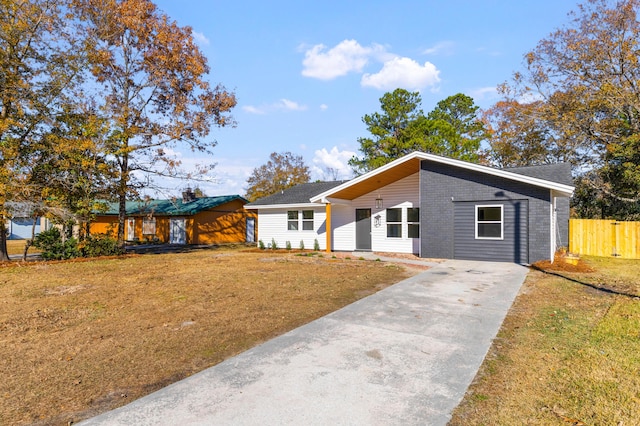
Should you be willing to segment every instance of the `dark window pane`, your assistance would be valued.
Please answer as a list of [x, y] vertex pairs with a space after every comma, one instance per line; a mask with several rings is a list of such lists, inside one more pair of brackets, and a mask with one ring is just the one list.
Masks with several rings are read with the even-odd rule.
[[478, 207], [478, 221], [501, 221], [502, 217], [501, 213], [502, 211], [501, 207]]
[[410, 222], [420, 222], [419, 209], [420, 208], [408, 208], [407, 211], [407, 221]]
[[313, 221], [303, 221], [303, 230], [313, 230]]
[[409, 224], [408, 227], [408, 237], [411, 238], [419, 238], [420, 236], [420, 226], [417, 224]]
[[391, 222], [401, 222], [401, 209], [397, 208], [392, 208], [394, 209], [387, 209], [386, 212], [386, 220], [388, 223]]
[[401, 224], [387, 224], [387, 237], [392, 238], [400, 238], [401, 236]]
[[302, 211], [302, 218], [306, 220], [309, 219], [311, 219], [311, 221], [314, 217], [314, 211], [312, 210], [308, 210], [306, 211]]
[[501, 223], [478, 223], [478, 238], [502, 238], [501, 227]]
[[298, 218], [298, 211], [288, 211], [287, 214], [288, 220], [297, 220]]
[[298, 229], [298, 222], [296, 221], [288, 221], [288, 230], [293, 231], [297, 231]]

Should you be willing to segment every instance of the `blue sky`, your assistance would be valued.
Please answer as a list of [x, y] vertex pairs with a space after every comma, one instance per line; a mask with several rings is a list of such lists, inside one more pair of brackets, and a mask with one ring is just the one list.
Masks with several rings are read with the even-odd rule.
[[[232, 113], [238, 124], [236, 128], [213, 129], [210, 136], [218, 141], [211, 160], [215, 162], [215, 183], [199, 184], [207, 195], [245, 194], [247, 180], [253, 169], [267, 162], [271, 153], [288, 151], [302, 156], [312, 171], [312, 179], [331, 180], [328, 168], [336, 170], [340, 179], [351, 177], [346, 161], [359, 150], [358, 137], [368, 136], [361, 117], [379, 110], [379, 97], [398, 87], [421, 92], [423, 110], [428, 113], [438, 101], [459, 92], [471, 96], [481, 108], [488, 108], [498, 100], [495, 88], [523, 66], [523, 55], [549, 34], [569, 22], [568, 12], [577, 8], [578, 2], [565, 0], [423, 1], [267, 1], [155, 0], [158, 7], [182, 26], [190, 26], [211, 67], [210, 82], [219, 83], [236, 93], [238, 104]], [[199, 160], [184, 152], [181, 157], [186, 167]], [[175, 189], [183, 188], [186, 183], [177, 183]]]

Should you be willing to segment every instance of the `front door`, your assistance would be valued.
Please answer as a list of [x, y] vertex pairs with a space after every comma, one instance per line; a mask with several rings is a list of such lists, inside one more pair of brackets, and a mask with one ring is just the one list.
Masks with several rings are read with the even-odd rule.
[[371, 209], [356, 209], [356, 250], [371, 250]]
[[132, 242], [135, 238], [135, 218], [128, 218], [127, 221], [127, 240]]
[[170, 218], [170, 244], [186, 244], [186, 238], [185, 219], [183, 218]]
[[246, 217], [246, 241], [247, 243], [251, 243], [255, 242], [255, 218], [248, 217], [247, 219]]

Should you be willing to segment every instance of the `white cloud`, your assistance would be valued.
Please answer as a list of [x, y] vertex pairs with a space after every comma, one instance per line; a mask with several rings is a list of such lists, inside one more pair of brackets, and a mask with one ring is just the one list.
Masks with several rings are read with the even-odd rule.
[[329, 108], [328, 105], [324, 104], [321, 104], [320, 107], [321, 110], [323, 111], [328, 109]]
[[208, 46], [210, 43], [209, 39], [202, 33], [200, 32], [193, 31], [192, 34], [195, 41], [199, 44], [204, 46]]
[[470, 96], [476, 101], [486, 99], [492, 99], [496, 97], [498, 93], [497, 94], [497, 89], [494, 85], [490, 87], [485, 87], [474, 89], [470, 91]]
[[282, 98], [278, 104], [275, 104], [275, 107], [278, 108], [287, 110], [298, 111], [303, 111], [307, 109], [307, 107], [303, 105], [298, 104], [297, 102]]
[[341, 151], [335, 146], [329, 151], [325, 148], [315, 151], [313, 162], [311, 169], [314, 179], [327, 180], [345, 180], [353, 177], [353, 171], [347, 162], [357, 153], [350, 151]]
[[455, 43], [451, 41], [442, 41], [437, 43], [433, 46], [424, 50], [422, 54], [431, 55], [451, 55], [454, 53]]
[[245, 106], [242, 106], [242, 109], [245, 111], [249, 113], [261, 115], [266, 114], [266, 113], [267, 112], [260, 108], [249, 105]]
[[291, 100], [283, 98], [277, 102], [270, 104], [265, 104], [260, 106], [246, 105], [241, 108], [248, 113], [262, 115], [279, 110], [292, 111], [303, 111], [307, 110], [307, 106], [303, 105]]
[[364, 47], [354, 40], [345, 40], [334, 47], [327, 50], [327, 46], [321, 44], [315, 45], [305, 52], [302, 75], [308, 77], [317, 78], [323, 80], [330, 80], [340, 76], [343, 76], [351, 72], [361, 73], [363, 69], [371, 57], [384, 57], [386, 53], [384, 47], [377, 44], [373, 44], [369, 47]]
[[361, 84], [363, 86], [373, 87], [380, 90], [392, 90], [398, 88], [403, 88], [409, 90], [419, 90], [428, 87], [433, 87], [440, 81], [439, 74], [440, 72], [433, 63], [427, 62], [422, 65], [411, 59], [406, 57], [396, 57], [384, 63], [383, 67], [378, 73], [374, 74], [365, 73], [362, 77]]

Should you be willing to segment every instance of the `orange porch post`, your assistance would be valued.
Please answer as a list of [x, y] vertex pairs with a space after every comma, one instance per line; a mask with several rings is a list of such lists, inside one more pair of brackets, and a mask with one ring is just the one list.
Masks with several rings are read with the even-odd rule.
[[326, 207], [326, 252], [329, 253], [332, 251], [331, 248], [331, 235], [332, 231], [331, 224], [331, 204], [327, 202]]

